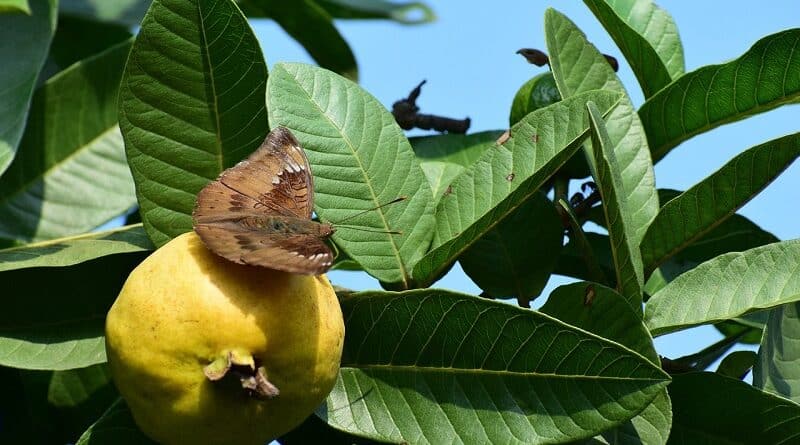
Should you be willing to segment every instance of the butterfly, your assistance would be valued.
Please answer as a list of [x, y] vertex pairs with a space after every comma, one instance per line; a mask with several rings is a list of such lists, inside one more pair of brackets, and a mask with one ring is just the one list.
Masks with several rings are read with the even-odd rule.
[[313, 209], [313, 179], [307, 157], [295, 136], [285, 127], [277, 127], [269, 133], [259, 148], [245, 160], [226, 170], [199, 192], [193, 214], [194, 229], [206, 246], [216, 254], [236, 263], [260, 266], [298, 274], [318, 275], [327, 271], [332, 265], [334, 255], [325, 240], [333, 234], [334, 226], [311, 220]]

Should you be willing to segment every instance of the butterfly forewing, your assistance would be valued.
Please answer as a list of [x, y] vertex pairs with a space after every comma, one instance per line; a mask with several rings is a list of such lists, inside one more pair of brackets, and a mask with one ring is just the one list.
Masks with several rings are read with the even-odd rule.
[[308, 161], [299, 143], [289, 130], [279, 127], [269, 133], [263, 144], [250, 157], [222, 173], [218, 179], [208, 184], [198, 195], [193, 217], [195, 230], [207, 246], [218, 255], [237, 263], [263, 266], [294, 273], [317, 274], [325, 272], [332, 265], [332, 253], [324, 241], [332, 231], [331, 227], [310, 220], [313, 209], [313, 182]]

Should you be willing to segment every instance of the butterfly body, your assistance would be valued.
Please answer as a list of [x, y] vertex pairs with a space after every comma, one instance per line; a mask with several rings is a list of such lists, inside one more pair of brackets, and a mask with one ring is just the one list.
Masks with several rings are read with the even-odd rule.
[[322, 274], [332, 266], [333, 255], [325, 240], [335, 231], [331, 225], [312, 221], [313, 203], [313, 182], [308, 161], [299, 143], [287, 128], [279, 127], [270, 132], [263, 143], [250, 157], [222, 173], [216, 180], [211, 182], [199, 193], [193, 214], [194, 228], [207, 247], [215, 253], [235, 263], [261, 266], [293, 273]]

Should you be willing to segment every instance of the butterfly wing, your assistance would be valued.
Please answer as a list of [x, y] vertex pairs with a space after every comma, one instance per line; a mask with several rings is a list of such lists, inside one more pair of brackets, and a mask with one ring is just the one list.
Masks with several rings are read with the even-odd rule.
[[216, 181], [212, 181], [198, 194], [197, 201], [193, 214], [195, 224], [225, 220], [243, 213], [258, 212], [270, 215], [280, 215], [299, 218], [310, 219], [313, 211], [313, 182], [308, 161], [298, 141], [287, 128], [277, 127], [269, 133], [260, 147], [250, 156], [235, 166], [224, 171]]
[[[327, 271], [332, 266], [333, 254], [318, 233], [303, 233], [287, 234], [254, 229], [245, 225], [230, 221], [211, 224], [199, 224], [195, 229], [209, 248], [218, 255], [236, 263], [266, 267], [294, 273], [318, 275]], [[317, 224], [309, 220], [307, 224]]]

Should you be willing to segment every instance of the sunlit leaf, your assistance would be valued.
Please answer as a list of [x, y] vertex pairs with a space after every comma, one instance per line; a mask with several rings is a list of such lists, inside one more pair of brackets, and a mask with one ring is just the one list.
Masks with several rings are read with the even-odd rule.
[[152, 241], [159, 246], [192, 228], [191, 214], [197, 193], [221, 172], [248, 155], [260, 145], [267, 133], [267, 118], [264, 98], [267, 73], [260, 47], [244, 16], [230, 0], [155, 0], [144, 19], [127, 63], [120, 91], [119, 117], [129, 163], [134, 177], [142, 221]]

